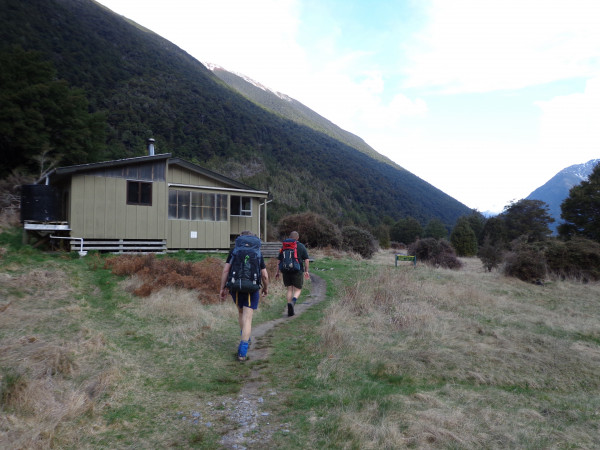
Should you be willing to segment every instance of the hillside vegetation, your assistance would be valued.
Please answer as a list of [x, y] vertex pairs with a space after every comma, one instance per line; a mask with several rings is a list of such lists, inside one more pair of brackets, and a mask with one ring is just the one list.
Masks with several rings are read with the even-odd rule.
[[[233, 434], [245, 448], [591, 448], [600, 446], [599, 413], [600, 395], [600, 287], [599, 283], [553, 282], [540, 286], [484, 271], [476, 259], [463, 259], [463, 269], [454, 271], [407, 263], [394, 267], [392, 253], [382, 252], [368, 262], [349, 254], [313, 251], [312, 272], [327, 281], [327, 299], [292, 320], [288, 319], [258, 342], [259, 348], [268, 347], [270, 353], [265, 360], [250, 360], [242, 365], [233, 358], [240, 334], [234, 305], [212, 301], [218, 295], [208, 278], [202, 291], [167, 286], [142, 297], [132, 294], [142, 286], [143, 279], [113, 273], [115, 257], [48, 255], [20, 245], [17, 231], [0, 234], [0, 447], [5, 448], [231, 448], [224, 439]], [[254, 326], [281, 316], [285, 308], [284, 288], [276, 281], [256, 313]], [[205, 267], [195, 255], [182, 253], [168, 258], [165, 267], [186, 266], [186, 260], [211, 273], [216, 271], [214, 253]], [[248, 379], [261, 379], [250, 423], [244, 422]], [[309, 283], [300, 301], [310, 301]]]
[[[387, 216], [395, 220], [410, 215], [424, 223], [436, 217], [451, 227], [459, 216], [470, 213], [467, 207], [400, 167], [384, 161], [311, 128], [267, 111], [230, 88], [191, 56], [154, 33], [115, 14], [91, 0], [2, 0], [0, 11], [0, 50], [3, 58], [9, 58], [15, 46], [36, 51], [53, 64], [59, 78], [66, 80], [72, 88], [84, 89], [92, 113], [102, 112], [106, 118], [106, 146], [95, 158], [113, 159], [144, 154], [146, 138], [156, 138], [157, 152], [174, 154], [274, 194], [269, 217], [274, 222], [286, 214], [308, 210], [324, 214], [336, 223], [375, 227]], [[0, 141], [0, 152], [22, 154], [8, 142]], [[16, 168], [0, 162], [0, 176], [5, 176]], [[5, 114], [0, 125], [10, 127], [13, 115]], [[52, 152], [59, 153], [61, 149], [55, 147]]]

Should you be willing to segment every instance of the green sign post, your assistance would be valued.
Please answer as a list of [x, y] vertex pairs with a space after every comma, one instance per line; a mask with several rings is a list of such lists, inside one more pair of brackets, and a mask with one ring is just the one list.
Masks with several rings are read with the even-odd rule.
[[395, 266], [399, 265], [398, 264], [398, 261], [413, 261], [413, 265], [416, 266], [417, 259], [416, 256], [407, 255], [399, 254], [395, 254]]

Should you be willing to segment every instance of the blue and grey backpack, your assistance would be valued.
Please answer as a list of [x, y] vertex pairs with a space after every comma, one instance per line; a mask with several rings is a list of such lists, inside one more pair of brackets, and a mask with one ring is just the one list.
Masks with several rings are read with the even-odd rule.
[[235, 241], [235, 245], [232, 254], [231, 265], [226, 286], [232, 291], [250, 293], [258, 291], [261, 285], [261, 272], [260, 263], [262, 255], [260, 250], [261, 246], [261, 241], [258, 237], [249, 235], [241, 235]]

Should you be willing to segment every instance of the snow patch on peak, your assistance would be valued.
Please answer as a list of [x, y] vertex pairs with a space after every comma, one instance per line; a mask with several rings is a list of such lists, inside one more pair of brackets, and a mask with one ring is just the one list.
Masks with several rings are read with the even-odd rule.
[[563, 169], [562, 173], [567, 173], [572, 175], [578, 178], [583, 181], [586, 181], [596, 165], [600, 163], [600, 159], [593, 159], [586, 163], [573, 165]]
[[208, 69], [212, 71], [220, 70], [231, 73], [242, 79], [248, 83], [266, 92], [269, 92], [283, 100], [290, 102], [294, 99], [284, 94], [267, 87], [262, 84], [243, 74], [229, 71], [223, 67], [213, 63], [205, 62], [201, 63]]
[[223, 67], [213, 63], [207, 62], [202, 62], [202, 63], [207, 69], [212, 71], [219, 70], [225, 70]]

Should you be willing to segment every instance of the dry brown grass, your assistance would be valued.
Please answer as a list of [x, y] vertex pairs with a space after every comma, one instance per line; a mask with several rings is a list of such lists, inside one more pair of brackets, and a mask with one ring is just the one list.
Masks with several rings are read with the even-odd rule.
[[[0, 343], [0, 385], [2, 393], [2, 409], [6, 413], [0, 416], [0, 447], [5, 448], [50, 448], [59, 430], [82, 415], [93, 411], [96, 399], [105, 392], [111, 381], [111, 368], [100, 368], [90, 364], [98, 354], [106, 350], [103, 335], [80, 326], [75, 339], [60, 339], [61, 330], [75, 326], [81, 318], [81, 308], [70, 301], [74, 290], [71, 286], [68, 275], [61, 270], [50, 268], [37, 268], [18, 274], [1, 273], [0, 294], [4, 307], [0, 313], [0, 328], [2, 332]], [[77, 381], [79, 376], [88, 381], [84, 383]]]
[[[209, 257], [199, 262], [186, 262], [171, 258], [158, 259], [152, 254], [145, 255], [124, 255], [111, 258], [106, 260], [105, 267], [110, 268], [115, 275], [127, 275], [135, 277], [135, 281], [129, 284], [130, 290], [133, 294], [142, 297], [146, 297], [165, 288], [172, 288], [193, 291], [197, 293], [197, 298], [204, 304], [213, 304], [220, 303], [219, 292], [221, 275], [224, 263], [221, 259]], [[267, 269], [272, 280], [276, 271], [276, 261], [272, 259], [267, 262]]]
[[136, 296], [147, 297], [152, 293], [167, 287], [171, 287], [197, 291], [199, 299], [204, 303], [219, 303], [218, 293], [220, 284], [220, 276], [223, 265], [222, 260], [210, 257], [195, 263], [182, 261], [172, 258], [157, 259], [153, 253], [145, 255], [126, 255], [114, 257], [106, 260], [106, 267], [110, 268], [115, 275], [134, 275], [142, 282], [133, 292]]
[[385, 384], [385, 379], [397, 387], [398, 394], [375, 400], [369, 405], [354, 404], [331, 414], [339, 414], [345, 431], [354, 437], [360, 448], [445, 447], [474, 448], [539, 447], [569, 445], [592, 448], [600, 445], [596, 423], [599, 416], [600, 393], [600, 284], [568, 282], [537, 286], [494, 273], [485, 273], [478, 259], [462, 259], [466, 263], [461, 271], [432, 269], [422, 265], [395, 268], [388, 251], [379, 255], [384, 267], [373, 275], [348, 287], [327, 310], [320, 331], [325, 356], [318, 368], [318, 378], [324, 380], [335, 378], [340, 385], [351, 384], [358, 367]]

